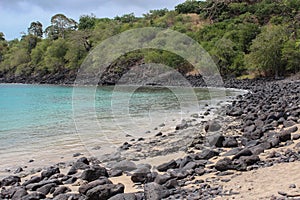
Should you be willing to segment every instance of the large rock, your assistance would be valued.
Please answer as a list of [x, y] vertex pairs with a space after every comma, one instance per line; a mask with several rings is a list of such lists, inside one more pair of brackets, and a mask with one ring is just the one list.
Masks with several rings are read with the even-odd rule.
[[21, 198], [25, 196], [29, 193], [24, 189], [26, 188], [20, 188], [16, 189], [16, 190], [11, 199], [12, 200], [18, 200], [23, 199]]
[[81, 163], [85, 163], [83, 164], [89, 165], [90, 164], [87, 158], [86, 157], [82, 157], [80, 158], [75, 162]]
[[200, 153], [195, 155], [195, 159], [198, 160], [207, 160], [219, 155], [220, 154], [216, 151], [209, 149], [205, 149]]
[[145, 199], [148, 200], [160, 200], [169, 196], [170, 194], [168, 190], [164, 187], [154, 182], [152, 183], [148, 183], [144, 185], [144, 189]]
[[196, 162], [192, 161], [190, 162], [188, 162], [182, 169], [182, 171], [186, 171], [197, 168], [198, 166], [198, 164]]
[[226, 137], [224, 141], [223, 142], [223, 147], [231, 148], [236, 147], [238, 147], [238, 142], [236, 138], [234, 137]]
[[240, 158], [242, 156], [251, 156], [252, 154], [251, 150], [247, 149], [249, 148], [245, 148], [243, 149], [235, 155], [232, 159], [233, 160]]
[[264, 125], [264, 122], [262, 120], [258, 119], [254, 121], [256, 128], [262, 129]]
[[80, 169], [80, 170], [84, 170], [89, 168], [89, 165], [83, 162], [79, 161], [75, 162], [72, 166], [72, 168], [73, 168], [77, 170]]
[[285, 142], [292, 139], [291, 133], [287, 131], [281, 131], [279, 134], [279, 138], [280, 142]]
[[60, 171], [58, 167], [52, 167], [48, 168], [45, 172], [44, 170], [41, 174], [42, 178], [49, 178], [53, 175], [59, 173], [60, 173]]
[[87, 197], [80, 194], [60, 194], [56, 196], [52, 199], [55, 200], [87, 200]]
[[29, 193], [24, 189], [26, 188], [20, 187], [3, 187], [1, 190], [0, 195], [0, 199], [2, 199], [0, 200], [5, 199], [20, 200], [22, 197], [27, 195]]
[[234, 169], [240, 171], [245, 171], [247, 170], [247, 166], [253, 165], [254, 164], [258, 162], [259, 161], [260, 161], [259, 157], [255, 155], [251, 155], [253, 156], [242, 156], [237, 160], [234, 161], [233, 164]]
[[249, 148], [253, 155], [258, 155], [264, 152], [265, 149], [264, 149], [262, 145], [256, 145], [258, 146], [254, 146], [250, 148]]
[[127, 171], [129, 172], [134, 170], [138, 168], [137, 167], [135, 163], [130, 161], [124, 160], [119, 162], [118, 162], [112, 166], [113, 171], [114, 170], [118, 170]]
[[54, 183], [51, 183], [47, 184], [37, 189], [37, 192], [39, 192], [45, 195], [45, 196], [50, 193], [51, 189], [56, 187], [57, 185]]
[[39, 188], [43, 187], [44, 185], [51, 184], [53, 183], [57, 185], [61, 185], [63, 183], [60, 180], [56, 179], [52, 179], [48, 180], [45, 180], [37, 183], [33, 183], [26, 185], [26, 189], [29, 190], [35, 191]]
[[96, 165], [92, 167], [92, 168], [84, 170], [81, 176], [81, 179], [85, 180], [89, 182], [96, 180], [101, 177], [103, 176], [104, 177], [108, 177], [108, 173], [106, 169], [103, 167]]
[[45, 199], [46, 197], [44, 194], [36, 192], [32, 192], [34, 193], [31, 193], [27, 195], [22, 197], [21, 200], [36, 200]]
[[119, 169], [115, 170], [113, 169], [109, 171], [109, 176], [112, 177], [117, 177], [122, 176], [123, 172], [122, 170], [117, 170]]
[[98, 180], [96, 180], [84, 185], [81, 185], [78, 190], [80, 192], [78, 193], [85, 194], [86, 194], [89, 189], [90, 191], [90, 189], [100, 185], [111, 184], [113, 183], [108, 179], [103, 177], [104, 178], [102, 178]]
[[34, 177], [30, 177], [32, 178], [26, 181], [21, 185], [26, 186], [27, 186], [27, 185], [40, 182], [42, 180], [40, 176], [32, 176]]
[[154, 182], [158, 184], [162, 185], [172, 178], [169, 174], [162, 174], [164, 175], [158, 174], [155, 179]]
[[221, 159], [218, 161], [217, 162], [215, 165], [215, 169], [219, 171], [225, 171], [229, 170], [233, 168], [232, 166], [232, 162], [231, 159], [226, 157], [226, 158]]
[[183, 168], [186, 164], [194, 160], [193, 159], [189, 154], [188, 156], [186, 156], [182, 159], [180, 159], [176, 160], [177, 164], [179, 164], [179, 168]]
[[297, 123], [291, 120], [287, 120], [289, 121], [284, 121], [283, 123], [284, 127], [287, 127], [285, 128], [290, 127], [291, 127], [297, 124]]
[[119, 183], [120, 184], [112, 184], [100, 185], [93, 188], [87, 191], [86, 196], [87, 196], [87, 200], [104, 200], [108, 199], [113, 196], [122, 193], [124, 193], [124, 185]]
[[135, 194], [133, 193], [129, 193], [125, 194], [118, 194], [108, 199], [109, 200], [137, 200], [137, 198]]
[[135, 183], [143, 183], [148, 182], [149, 177], [151, 177], [151, 172], [149, 168], [145, 167], [140, 167], [142, 168], [139, 168], [134, 171], [133, 172], [132, 177], [131, 175], [131, 180]]
[[235, 155], [243, 149], [239, 147], [231, 149], [230, 150], [222, 155], [223, 156], [231, 156]]
[[[72, 166], [68, 172], [67, 175], [73, 175], [77, 173], [79, 171], [75, 168], [77, 167]], [[85, 164], [84, 163], [84, 165], [85, 165]]]
[[78, 170], [84, 170], [89, 168], [90, 166], [89, 167], [89, 162], [87, 158], [85, 157], [81, 157], [83, 158], [79, 158], [72, 166], [68, 173], [68, 175], [72, 175], [77, 173]]
[[173, 189], [178, 187], [178, 181], [175, 179], [170, 179], [172, 180], [168, 180], [163, 186], [167, 188], [168, 189]]
[[58, 196], [58, 195], [66, 193], [71, 191], [71, 189], [65, 186], [61, 186], [57, 188], [56, 188], [53, 193], [53, 197]]
[[185, 178], [189, 175], [191, 175], [190, 172], [182, 170], [183, 169], [170, 169], [166, 172], [168, 172], [172, 178], [176, 178], [178, 180], [184, 179]]
[[21, 178], [17, 176], [9, 176], [1, 180], [0, 185], [1, 187], [6, 186], [11, 186], [17, 184], [15, 183], [19, 183], [21, 182]]
[[277, 137], [274, 137], [268, 138], [266, 142], [270, 144], [270, 148], [278, 147], [280, 143], [279, 137], [275, 136]]
[[260, 158], [256, 155], [253, 155], [249, 156], [243, 156], [238, 159], [240, 160], [245, 163], [246, 163], [247, 167], [248, 166], [252, 165], [260, 161]]
[[210, 123], [209, 121], [207, 125], [206, 123], [205, 130], [207, 132], [214, 132], [218, 131], [222, 128], [220, 124], [218, 122], [214, 121], [210, 121]]
[[222, 147], [223, 146], [223, 142], [225, 139], [225, 138], [222, 134], [218, 133], [210, 135], [208, 135], [207, 138], [209, 145], [218, 147]]
[[297, 126], [295, 126], [286, 130], [280, 131], [279, 134], [279, 139], [281, 142], [285, 142], [292, 139], [292, 135], [291, 134], [297, 131], [298, 131], [298, 130]]
[[157, 165], [157, 170], [161, 172], [164, 172], [168, 170], [168, 169], [172, 169], [177, 168], [177, 164], [175, 160], [172, 160], [168, 162], [160, 165], [158, 167]]
[[12, 200], [19, 200], [23, 197], [27, 195], [29, 193], [24, 189], [26, 188], [17, 188], [14, 193], [11, 199]]
[[256, 140], [260, 139], [263, 135], [263, 132], [265, 132], [259, 129], [257, 130], [256, 130], [253, 132], [246, 132], [243, 134], [243, 138], [244, 137], [250, 140]]
[[254, 124], [249, 126], [248, 126], [244, 128], [244, 132], [249, 133], [251, 133], [255, 131], [256, 127]]

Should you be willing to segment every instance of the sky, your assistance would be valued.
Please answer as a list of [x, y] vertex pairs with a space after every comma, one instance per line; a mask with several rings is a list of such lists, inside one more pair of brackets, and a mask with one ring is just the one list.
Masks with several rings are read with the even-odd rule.
[[22, 33], [27, 33], [27, 29], [32, 21], [40, 21], [43, 25], [44, 30], [48, 25], [49, 27], [51, 17], [59, 13], [66, 15], [68, 17], [73, 19], [78, 22], [80, 15], [89, 15], [93, 13], [98, 18], [108, 17], [112, 18], [116, 16], [121, 16], [125, 14], [133, 13], [137, 16], [141, 16], [150, 10], [168, 8], [166, 9], [172, 10], [177, 5], [184, 2], [186, 0], [0, 0], [0, 32], [3, 32], [6, 40], [10, 40], [21, 37]]

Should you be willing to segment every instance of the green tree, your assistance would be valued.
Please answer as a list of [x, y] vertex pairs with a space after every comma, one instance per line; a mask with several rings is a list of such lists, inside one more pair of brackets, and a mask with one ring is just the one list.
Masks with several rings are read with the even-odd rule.
[[264, 27], [261, 33], [254, 39], [250, 48], [250, 54], [247, 55], [246, 64], [251, 67], [262, 72], [266, 75], [272, 75], [277, 77], [283, 74], [285, 69], [284, 64], [282, 60], [282, 52], [283, 46], [288, 37], [287, 38], [286, 28], [283, 26], [269, 25]]
[[152, 20], [163, 16], [166, 15], [167, 11], [168, 13], [168, 9], [166, 8], [163, 9], [151, 10], [150, 9], [149, 13], [145, 14], [143, 14], [144, 18], [148, 20]]
[[38, 20], [37, 22], [33, 22], [31, 23], [29, 28], [28, 29], [28, 34], [34, 35], [34, 36], [42, 38], [43, 36], [43, 27], [42, 22], [41, 24]]
[[233, 62], [234, 59], [236, 54], [235, 48], [235, 44], [229, 39], [223, 38], [221, 39], [215, 43], [215, 45], [211, 52], [210, 52], [218, 67], [221, 74], [222, 75], [228, 74], [230, 71], [230, 67]]
[[192, 0], [186, 0], [185, 2], [176, 6], [175, 7], [175, 11], [178, 11], [176, 12], [185, 14], [189, 13], [195, 13], [199, 14], [201, 10], [200, 6], [201, 2], [200, 1]]
[[56, 40], [48, 47], [44, 57], [45, 66], [48, 72], [53, 73], [51, 72], [56, 72], [63, 69], [66, 62], [65, 58], [64, 58], [67, 52], [67, 49], [66, 42], [64, 39], [60, 38]]
[[134, 14], [135, 13], [129, 13], [131, 14], [126, 14], [120, 17], [118, 16], [115, 17], [115, 20], [120, 22], [123, 23], [132, 23], [136, 21], [137, 19]]
[[5, 53], [8, 49], [8, 44], [4, 37], [4, 35], [1, 31], [0, 34], [0, 63], [2, 62], [4, 58], [3, 58]]
[[35, 48], [38, 42], [38, 41], [42, 40], [40, 38], [34, 35], [30, 35], [32, 34], [23, 36], [20, 42], [20, 45], [22, 45], [22, 48], [26, 49], [30, 55], [30, 52], [33, 51], [31, 50]]
[[258, 34], [260, 33], [260, 29], [258, 25], [257, 24], [249, 23], [239, 23], [236, 22], [228, 24], [228, 28], [229, 30], [223, 35], [227, 38], [233, 41], [236, 45], [238, 49], [246, 53], [249, 53], [249, 48], [251, 44], [253, 39], [255, 39]]
[[300, 71], [300, 65], [299, 67], [300, 59], [300, 40], [296, 41], [292, 39], [290, 39], [284, 44], [282, 52], [282, 58], [286, 65], [287, 69], [288, 70], [294, 73]]
[[5, 37], [3, 32], [0, 32], [0, 41], [5, 41]]
[[64, 39], [65, 39], [66, 33], [70, 31], [78, 29], [77, 28], [77, 22], [74, 20], [65, 16], [66, 15], [60, 14], [55, 14], [51, 19], [51, 24], [50, 26], [46, 28], [45, 32], [47, 36], [53, 39], [57, 39], [60, 37]]
[[89, 36], [88, 33], [87, 33], [83, 31], [76, 31], [75, 33], [71, 35], [66, 43], [67, 49], [66, 53], [64, 57], [66, 63], [65, 67], [68, 69], [75, 69], [79, 68], [81, 64], [86, 56], [88, 52], [91, 48], [91, 45], [88, 39]]
[[104, 40], [116, 34], [120, 33], [120, 32], [122, 25], [117, 22], [117, 21], [105, 18], [106, 19], [98, 19], [97, 21], [94, 29], [89, 40], [89, 43], [91, 43], [93, 47], [94, 46]]
[[30, 55], [31, 59], [31, 65], [33, 65], [33, 67], [37, 69], [39, 68], [40, 70], [44, 68], [46, 68], [47, 63], [44, 63], [44, 57], [48, 47], [51, 45], [51, 41], [48, 39], [44, 39], [36, 45], [36, 46], [32, 51]]
[[78, 27], [79, 30], [93, 29], [95, 27], [96, 21], [96, 16], [93, 14], [89, 15], [84, 15], [80, 16]]

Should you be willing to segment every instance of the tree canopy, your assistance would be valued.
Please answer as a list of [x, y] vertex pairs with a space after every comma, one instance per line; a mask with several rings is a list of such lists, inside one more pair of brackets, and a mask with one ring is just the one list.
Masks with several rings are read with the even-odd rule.
[[[217, 65], [222, 75], [229, 76], [240, 76], [252, 74], [259, 76], [282, 76], [299, 71], [300, 53], [300, 0], [210, 0], [204, 1], [188, 0], [176, 6], [174, 10], [163, 9], [151, 10], [142, 17], [138, 17], [131, 13], [116, 17], [112, 19], [106, 18], [98, 18], [93, 14], [80, 16], [79, 23], [63, 14], [56, 14], [50, 19], [51, 25], [45, 29], [39, 21], [30, 22], [27, 32], [21, 38], [10, 41], [6, 41], [4, 33], [0, 32], [0, 77], [41, 77], [48, 78], [55, 75], [67, 72], [71, 74], [76, 72], [90, 51], [103, 41], [110, 37], [130, 29], [146, 27], [153, 27], [168, 28], [186, 34], [196, 41], [210, 54]], [[144, 62], [155, 62], [167, 65], [176, 69], [183, 74], [193, 70], [192, 66], [180, 57], [169, 52], [158, 50], [145, 50], [132, 52], [121, 58], [122, 62], [115, 63], [123, 63], [140, 60]]]

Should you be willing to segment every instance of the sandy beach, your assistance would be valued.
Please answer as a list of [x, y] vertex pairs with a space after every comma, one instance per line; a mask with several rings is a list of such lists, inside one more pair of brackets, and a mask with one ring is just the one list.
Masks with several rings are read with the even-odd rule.
[[[88, 157], [85, 153], [79, 154], [69, 160], [63, 159], [56, 164], [36, 171], [29, 169], [22, 169], [1, 180], [2, 192], [0, 197], [6, 199], [46, 199], [84, 199], [88, 200], [99, 199], [193, 199], [296, 199], [300, 194], [300, 177], [298, 173], [300, 165], [300, 156], [299, 93], [297, 92], [300, 88], [299, 82], [288, 81], [284, 82], [270, 82], [263, 86], [258, 81], [254, 86], [247, 82], [240, 85], [243, 90], [250, 86], [251, 93], [239, 96], [222, 105], [218, 108], [208, 106], [205, 112], [198, 115], [194, 115], [181, 121], [171, 121], [156, 128], [154, 133], [146, 138], [134, 138], [128, 137], [128, 141], [121, 145], [114, 153], [106, 155], [100, 159], [93, 157]], [[274, 107], [281, 105], [274, 113], [272, 106], [268, 106], [259, 94], [264, 90], [266, 98], [270, 98]], [[288, 91], [287, 88], [293, 88], [297, 91]], [[280, 95], [290, 93], [287, 97]], [[279, 92], [274, 94], [273, 90]]]

